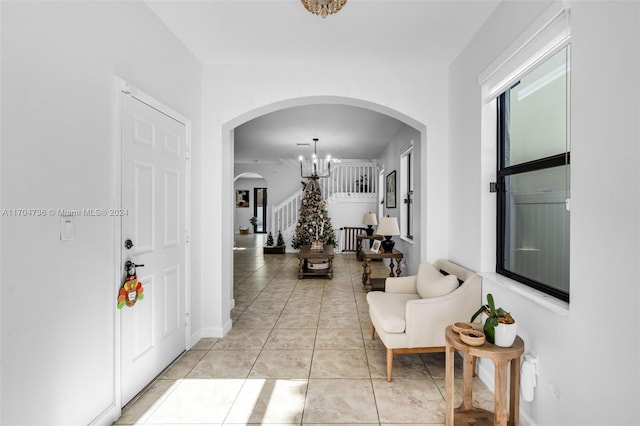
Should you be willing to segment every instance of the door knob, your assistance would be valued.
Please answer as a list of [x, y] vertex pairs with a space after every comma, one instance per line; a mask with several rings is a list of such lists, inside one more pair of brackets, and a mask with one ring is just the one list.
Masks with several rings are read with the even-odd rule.
[[127, 239], [124, 244], [124, 247], [127, 249], [131, 249], [134, 245], [131, 239]]
[[142, 264], [136, 264], [133, 262], [129, 260], [125, 263], [125, 271], [126, 269], [128, 275], [135, 275], [136, 273], [136, 268], [139, 267], [143, 267], [146, 265]]

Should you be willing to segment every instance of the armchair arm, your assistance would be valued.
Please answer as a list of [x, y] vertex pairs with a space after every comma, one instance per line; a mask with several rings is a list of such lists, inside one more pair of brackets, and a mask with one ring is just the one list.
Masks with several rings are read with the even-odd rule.
[[468, 321], [481, 303], [481, 277], [475, 276], [450, 293], [443, 296], [425, 299], [408, 300], [405, 310], [406, 322], [406, 332], [409, 338], [409, 347], [421, 347], [444, 346], [444, 331], [447, 326], [457, 321]]
[[385, 285], [385, 292], [390, 293], [402, 293], [413, 294], [417, 293], [417, 276], [413, 275], [414, 276], [396, 277], [390, 277], [386, 278]]

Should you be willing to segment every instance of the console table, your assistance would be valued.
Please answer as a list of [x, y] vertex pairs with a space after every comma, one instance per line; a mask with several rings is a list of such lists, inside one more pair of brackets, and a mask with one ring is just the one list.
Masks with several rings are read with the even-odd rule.
[[[324, 245], [322, 250], [311, 250], [310, 246], [306, 245], [301, 247], [298, 254], [299, 262], [298, 278], [301, 279], [306, 276], [325, 276], [332, 280], [333, 273], [332, 264], [334, 257], [334, 249], [332, 245]], [[313, 269], [308, 265], [315, 263], [322, 263], [324, 262], [328, 263], [327, 268], [321, 269]]]
[[356, 255], [358, 260], [363, 260], [361, 253], [362, 245], [362, 240], [369, 240], [369, 249], [371, 246], [371, 241], [378, 240], [383, 240], [384, 237], [380, 235], [371, 235], [371, 236], [364, 234], [360, 234], [356, 236]]
[[[472, 346], [465, 344], [449, 325], [445, 330], [446, 371], [445, 375], [446, 385], [446, 399], [445, 426], [453, 426], [457, 424], [469, 424], [505, 426], [519, 426], [520, 365], [520, 358], [524, 352], [524, 343], [518, 335], [513, 345], [507, 348], [497, 346], [487, 342], [480, 346]], [[489, 358], [494, 362], [495, 370], [495, 380], [494, 413], [479, 408], [473, 407], [472, 390], [473, 368], [475, 357]], [[456, 351], [461, 351], [463, 355], [463, 401], [461, 406], [454, 410], [454, 356]], [[507, 374], [508, 366], [510, 366], [510, 377], [509, 408], [507, 411]]]
[[[401, 272], [400, 266], [400, 262], [403, 257], [403, 253], [395, 249], [390, 253], [374, 253], [371, 249], [361, 248], [359, 252], [360, 257], [364, 260], [363, 265], [363, 272], [362, 279], [365, 290], [370, 291], [374, 289], [383, 291], [385, 278], [370, 278], [371, 270], [370, 261], [376, 259], [390, 259], [390, 265], [389, 263], [390, 272], [389, 277], [400, 276]], [[396, 262], [396, 270], [394, 275], [394, 259]]]

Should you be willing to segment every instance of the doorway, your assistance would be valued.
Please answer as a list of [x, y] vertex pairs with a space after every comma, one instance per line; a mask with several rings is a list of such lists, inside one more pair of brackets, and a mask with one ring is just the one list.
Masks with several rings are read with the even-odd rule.
[[[221, 301], [213, 306], [225, 315], [217, 322], [212, 322], [217, 327], [223, 328], [232, 322], [227, 314], [235, 304], [233, 288], [234, 272], [233, 266], [234, 244], [234, 220], [237, 216], [233, 202], [236, 177], [238, 173], [244, 174], [255, 172], [274, 171], [286, 166], [287, 162], [277, 163], [283, 165], [260, 164], [251, 166], [257, 159], [255, 151], [251, 151], [251, 158], [247, 157], [247, 161], [239, 161], [237, 146], [241, 138], [237, 133], [241, 126], [257, 118], [262, 117], [274, 112], [292, 109], [299, 106], [321, 104], [351, 105], [383, 114], [402, 122], [420, 133], [420, 146], [426, 147], [427, 139], [427, 126], [401, 112], [379, 104], [360, 99], [340, 96], [311, 95], [281, 100], [275, 100], [256, 108], [252, 105], [238, 106], [242, 110], [247, 111], [222, 124], [220, 135], [221, 158], [209, 155], [206, 161], [216, 162], [222, 169], [222, 180], [214, 170], [216, 169], [203, 170], [203, 180], [221, 188], [220, 197], [209, 205], [203, 207], [203, 215], [220, 215], [222, 221], [211, 229], [202, 234], [204, 254], [213, 256], [220, 251], [221, 255], [220, 264], [212, 264], [208, 269], [202, 271], [203, 277], [210, 277], [212, 282], [220, 282], [220, 287], [211, 291], [211, 300]], [[423, 237], [414, 242], [414, 247], [419, 248], [417, 258], [424, 258], [427, 248], [427, 239]], [[426, 197], [421, 197], [420, 220], [426, 227]], [[270, 178], [271, 203], [279, 204], [281, 198], [275, 192], [273, 182]], [[421, 169], [426, 170], [427, 163], [426, 149], [420, 149], [419, 154]], [[272, 230], [277, 233], [280, 226], [277, 222]], [[210, 135], [217, 138], [216, 131]], [[384, 211], [383, 203], [378, 205]], [[388, 163], [387, 170], [392, 166]]]
[[384, 203], [385, 191], [382, 189], [385, 188], [385, 171], [382, 167], [379, 172], [378, 181], [378, 220], [384, 216]]
[[254, 225], [253, 233], [267, 233], [267, 188], [263, 187], [255, 187], [253, 196], [254, 200], [254, 216], [257, 217], [257, 221]]
[[120, 343], [120, 373], [121, 407], [127, 403], [187, 348], [189, 302], [187, 298], [188, 276], [188, 237], [187, 228], [189, 183], [187, 179], [188, 174], [189, 125], [187, 120], [153, 99], [127, 86], [122, 89], [120, 119], [121, 149], [120, 202], [123, 213], [120, 223], [120, 270], [129, 287], [121, 285], [118, 316]]

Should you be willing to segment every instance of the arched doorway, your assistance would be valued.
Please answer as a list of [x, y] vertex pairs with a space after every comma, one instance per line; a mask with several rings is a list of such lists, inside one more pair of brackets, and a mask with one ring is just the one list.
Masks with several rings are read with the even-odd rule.
[[[319, 104], [330, 104], [349, 105], [371, 110], [394, 118], [417, 130], [420, 134], [419, 143], [421, 147], [426, 147], [427, 138], [426, 125], [398, 111], [382, 105], [359, 99], [335, 96], [311, 96], [307, 97], [295, 98], [273, 103], [251, 110], [223, 124], [222, 129], [222, 142], [223, 163], [234, 165], [234, 130], [239, 126], [249, 121], [269, 113], [283, 109], [301, 106]], [[228, 206], [222, 206], [223, 212], [221, 226], [222, 230], [221, 263], [222, 273], [221, 294], [229, 297], [228, 302], [229, 310], [234, 306], [232, 285], [233, 281], [233, 273], [232, 269], [233, 259], [233, 223], [232, 223], [234, 204], [230, 202]], [[230, 167], [230, 173], [223, 173], [221, 181], [223, 200], [233, 200], [233, 167]], [[422, 231], [422, 237], [419, 242], [419, 257], [423, 259], [426, 255], [426, 225]], [[420, 203], [420, 211], [419, 216], [422, 224], [427, 224], [426, 197], [422, 197]], [[420, 149], [420, 167], [426, 171], [427, 149]], [[426, 180], [426, 172], [423, 178], [421, 179]]]
[[252, 172], [244, 172], [234, 176], [234, 202], [235, 200], [234, 229], [237, 233], [240, 229], [247, 229], [254, 233], [267, 233], [268, 216], [267, 212], [268, 202], [267, 194], [268, 188], [268, 183], [264, 176], [260, 174]]

